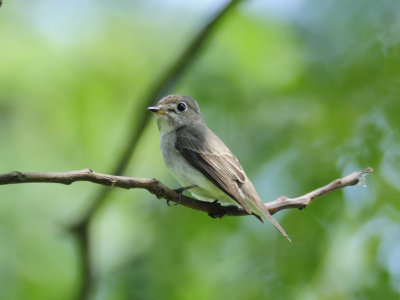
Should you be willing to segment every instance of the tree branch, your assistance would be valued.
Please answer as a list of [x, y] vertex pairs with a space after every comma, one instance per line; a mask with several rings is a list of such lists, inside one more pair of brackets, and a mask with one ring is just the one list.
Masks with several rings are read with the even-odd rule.
[[[126, 177], [97, 173], [89, 169], [77, 170], [77, 171], [51, 173], [29, 172], [21, 172], [17, 171], [0, 174], [0, 185], [23, 183], [31, 183], [35, 182], [69, 184], [79, 181], [87, 181], [107, 186], [129, 189], [134, 188], [140, 188], [145, 189], [159, 198], [163, 198], [169, 201], [175, 202], [190, 208], [208, 213], [211, 216], [221, 218], [225, 216], [238, 216], [249, 215], [246, 211], [240, 207], [234, 205], [224, 206], [216, 202], [209, 202], [197, 200], [183, 195], [179, 198], [179, 194], [156, 179]], [[294, 198], [289, 198], [282, 196], [273, 201], [264, 203], [269, 212], [272, 214], [284, 209], [295, 208], [304, 209], [314, 199], [329, 193], [335, 190], [354, 185], [363, 182], [364, 175], [373, 172], [370, 167], [365, 170], [354, 172], [342, 178], [337, 179], [322, 187], [316, 189], [304, 195]]]

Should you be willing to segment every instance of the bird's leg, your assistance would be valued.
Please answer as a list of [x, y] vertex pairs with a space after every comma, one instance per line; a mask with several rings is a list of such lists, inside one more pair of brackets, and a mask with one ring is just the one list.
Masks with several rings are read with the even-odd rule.
[[[187, 190], [198, 187], [198, 185], [194, 185], [196, 184], [188, 186], [175, 189], [174, 190], [177, 194], [178, 192], [178, 201], [175, 205], [181, 204], [182, 198], [182, 193]], [[167, 201], [167, 205], [170, 206], [169, 201], [168, 199]]]
[[221, 211], [220, 211], [222, 206], [221, 205], [218, 201], [217, 199], [210, 204], [212, 204], [214, 208], [214, 212], [211, 212], [207, 214], [212, 218], [222, 218], [225, 214], [226, 213], [221, 213]]

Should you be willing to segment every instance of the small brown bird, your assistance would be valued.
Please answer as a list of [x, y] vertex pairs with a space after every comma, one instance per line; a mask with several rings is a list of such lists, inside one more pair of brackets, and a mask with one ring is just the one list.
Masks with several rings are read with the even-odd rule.
[[197, 187], [189, 190], [193, 196], [201, 200], [212, 201], [217, 200], [222, 202], [238, 204], [249, 214], [254, 213], [267, 219], [290, 241], [290, 239], [284, 230], [266, 209], [259, 195], [237, 159], [217, 135], [208, 128], [204, 122], [197, 102], [192, 98], [181, 95], [170, 95], [161, 99], [156, 106], [147, 108], [151, 111], [156, 113], [157, 122], [161, 138], [161, 150], [164, 161], [167, 167], [181, 185], [186, 186], [196, 185]]

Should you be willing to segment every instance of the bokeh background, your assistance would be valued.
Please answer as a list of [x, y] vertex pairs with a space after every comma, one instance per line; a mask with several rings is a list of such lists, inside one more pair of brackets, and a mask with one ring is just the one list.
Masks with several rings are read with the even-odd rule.
[[[89, 299], [398, 299], [400, 295], [400, 25], [400, 2], [396, 0], [327, 0], [247, 0], [234, 7], [218, 24], [199, 54], [169, 91], [190, 96], [198, 100], [207, 123], [236, 154], [265, 201], [272, 200], [281, 195], [298, 196], [341, 176], [371, 166], [376, 171], [366, 178], [366, 187], [360, 185], [335, 192], [312, 203], [306, 210], [284, 210], [275, 216], [293, 239], [290, 244], [269, 224], [262, 224], [250, 216], [215, 220], [202, 213], [179, 206], [170, 207], [144, 190], [113, 190], [91, 219], [89, 226], [91, 265], [93, 277]], [[130, 124], [147, 112], [143, 100], [208, 20], [226, 2], [173, 0], [113, 1], [78, 0], [66, 1], [5, 1], [0, 9], [0, 171], [63, 171], [87, 168], [106, 173], [112, 170], [132, 130]], [[82, 244], [68, 228], [83, 216], [100, 186], [81, 182], [67, 186], [48, 184], [5, 185], [0, 187], [0, 299], [77, 299], [82, 286]], [[158, 178], [172, 188], [179, 187], [162, 162], [156, 125], [153, 118], [146, 128], [125, 172], [126, 176]]]

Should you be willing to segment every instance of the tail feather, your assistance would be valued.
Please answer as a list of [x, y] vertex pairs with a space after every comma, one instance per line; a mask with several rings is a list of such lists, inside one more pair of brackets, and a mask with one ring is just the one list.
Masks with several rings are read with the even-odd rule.
[[285, 231], [277, 221], [276, 221], [265, 207], [261, 199], [258, 195], [254, 187], [249, 180], [249, 183], [247, 187], [251, 192], [252, 193], [247, 193], [247, 198], [250, 204], [256, 211], [255, 213], [261, 215], [274, 225], [277, 230], [291, 243], [291, 239]]
[[266, 208], [263, 203], [255, 188], [249, 179], [246, 176], [246, 179], [242, 186], [239, 187], [241, 195], [242, 193], [247, 203], [246, 207], [242, 206], [247, 212], [253, 214], [260, 220], [260, 216], [264, 217], [275, 226], [276, 229], [291, 243], [291, 239], [281, 226], [272, 216]]
[[272, 216], [264, 206], [264, 208], [262, 212], [264, 217], [273, 224], [286, 239], [290, 242], [291, 242], [291, 240], [287, 233], [285, 231], [281, 226]]

